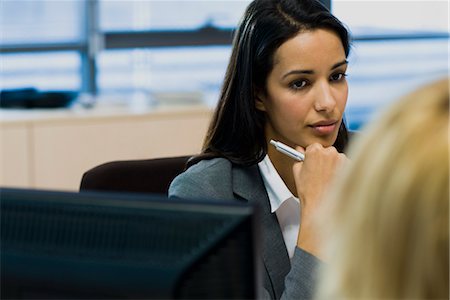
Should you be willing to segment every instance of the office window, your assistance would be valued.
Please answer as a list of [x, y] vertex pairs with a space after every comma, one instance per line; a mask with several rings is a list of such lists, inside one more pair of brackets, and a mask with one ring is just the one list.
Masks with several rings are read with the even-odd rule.
[[36, 1], [24, 0], [2, 0], [0, 4], [0, 44], [2, 51], [0, 55], [1, 64], [0, 68], [1, 72], [0, 89], [15, 89], [31, 87], [46, 90], [81, 90], [81, 55], [80, 51], [83, 47], [84, 39], [84, 1], [74, 0], [57, 1], [45, 0]]
[[432, 33], [448, 31], [449, 5], [447, 0], [429, 0], [413, 1], [395, 0], [391, 1], [369, 0], [354, 1], [344, 0], [332, 0], [332, 13], [348, 25], [355, 36], [380, 35], [414, 33]]
[[123, 0], [100, 0], [100, 28], [104, 31], [163, 30], [188, 30], [200, 28], [206, 25], [231, 28], [235, 27], [243, 12], [250, 1], [246, 0], [211, 0], [207, 1], [201, 0], [180, 0], [176, 1], [172, 0], [133, 1]]
[[349, 98], [346, 113], [347, 120], [351, 129], [357, 129], [369, 120], [376, 112], [401, 96], [421, 85], [449, 74], [448, 63], [448, 19], [449, 9], [447, 1], [350, 1], [336, 0], [332, 2], [333, 13], [349, 27], [354, 39], [348, 72], [349, 92]]
[[98, 78], [99, 91], [103, 94], [110, 93], [132, 93], [137, 91], [146, 93], [155, 96], [159, 93], [188, 93], [200, 92], [204, 101], [213, 105], [217, 99], [220, 87], [228, 60], [230, 51], [230, 46], [207, 46], [203, 47], [184, 47], [148, 49], [129, 49], [104, 51], [99, 55], [98, 64], [99, 69]]
[[[181, 93], [201, 92], [203, 100], [209, 103], [216, 101], [230, 53], [230, 43], [232, 36], [232, 31], [238, 23], [246, 7], [250, 1], [231, 1], [227, 0], [215, 1], [115, 1], [101, 0], [99, 4], [99, 28], [108, 35], [107, 40], [114, 44], [117, 37], [114, 33], [126, 32], [132, 34], [121, 36], [121, 43], [126, 44], [129, 40], [130, 48], [118, 49], [106, 49], [98, 55], [98, 70], [97, 85], [101, 93], [125, 93], [138, 90], [152, 95], [166, 92]], [[133, 43], [139, 43], [154, 39], [151, 32], [168, 32], [172, 33], [181, 32], [178, 46], [164, 46], [164, 40], [159, 46], [133, 48]], [[210, 43], [206, 39], [204, 45], [195, 45], [196, 35], [206, 28], [228, 29], [228, 45]], [[133, 38], [132, 33], [145, 33], [137, 40]]]
[[[181, 90], [185, 87], [189, 90], [200, 86], [207, 93], [216, 88], [220, 81], [228, 58], [229, 45], [206, 40], [202, 42], [206, 46], [186, 46], [192, 38], [190, 31], [194, 34], [203, 28], [213, 26], [227, 29], [230, 42], [231, 32], [249, 1], [245, 0], [237, 1], [168, 1], [142, 0], [138, 1], [102, 0], [66, 0], [62, 1], [48, 0], [33, 1], [27, 0], [4, 0], [0, 9], [1, 39], [1, 59], [9, 66], [1, 71], [1, 88], [6, 89], [26, 87], [77, 89], [89, 92], [112, 93], [126, 93], [138, 89], [147, 91], [154, 90]], [[164, 36], [166, 31], [179, 32], [187, 32], [182, 41], [175, 41], [166, 45], [164, 40], [156, 47], [143, 47], [135, 44], [132, 33], [147, 33], [158, 32]], [[167, 78], [170, 69], [178, 84], [170, 86], [163, 78]], [[13, 62], [26, 61], [33, 57], [40, 61], [29, 64], [28, 70], [25, 64], [19, 63], [17, 68]], [[51, 74], [59, 74], [63, 68], [66, 76], [57, 77], [51, 84]], [[120, 46], [110, 46], [109, 41], [115, 42], [119, 40]], [[137, 42], [147, 40], [146, 35]], [[116, 33], [126, 33], [118, 38]], [[148, 82], [147, 76], [155, 79]], [[160, 59], [168, 56], [172, 59]], [[79, 79], [74, 81], [74, 75]]]
[[37, 44], [48, 43], [79, 42], [83, 37], [83, 17], [84, 1], [76, 0], [66, 0], [62, 1], [54, 0], [2, 0], [0, 4], [0, 26], [1, 30], [0, 39], [2, 45], [15, 44]]
[[81, 62], [80, 55], [75, 52], [41, 52], [39, 53], [22, 53], [4, 54], [0, 55], [1, 65], [1, 72], [0, 89], [14, 89], [30, 87], [34, 87], [43, 90], [81, 90], [81, 75], [80, 77]]

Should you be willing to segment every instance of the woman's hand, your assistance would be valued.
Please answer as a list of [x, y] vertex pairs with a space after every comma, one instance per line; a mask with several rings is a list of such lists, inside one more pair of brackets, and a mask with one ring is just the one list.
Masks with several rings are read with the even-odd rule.
[[301, 206], [301, 220], [300, 229], [297, 241], [297, 246], [314, 255], [320, 257], [319, 248], [319, 234], [317, 226], [315, 223], [314, 217], [320, 205], [322, 197], [336, 175], [336, 171], [348, 160], [344, 154], [340, 153], [333, 147], [324, 148], [321, 144], [315, 143], [308, 146], [306, 150], [301, 147], [297, 147], [297, 150], [305, 153], [305, 160], [294, 164], [293, 171], [297, 192]]

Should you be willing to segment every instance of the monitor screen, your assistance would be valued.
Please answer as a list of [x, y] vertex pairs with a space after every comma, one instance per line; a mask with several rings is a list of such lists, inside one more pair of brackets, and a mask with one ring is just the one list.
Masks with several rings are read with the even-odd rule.
[[188, 298], [195, 299], [256, 299], [257, 262], [255, 240], [255, 207], [245, 204], [201, 200], [193, 201], [169, 199], [165, 196], [95, 192], [66, 192], [23, 189], [0, 189], [1, 213], [1, 298], [26, 299], [140, 299]]

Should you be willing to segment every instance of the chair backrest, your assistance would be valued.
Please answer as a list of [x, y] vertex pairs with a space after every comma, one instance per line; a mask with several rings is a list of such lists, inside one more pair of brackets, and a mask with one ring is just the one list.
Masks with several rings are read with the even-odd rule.
[[167, 194], [168, 188], [172, 180], [179, 174], [184, 171], [187, 162], [190, 156], [180, 156], [174, 157], [139, 160], [129, 160], [108, 162], [95, 167], [87, 171], [83, 174], [80, 186], [80, 191], [110, 191], [127, 192], [150, 193], [156, 193]]

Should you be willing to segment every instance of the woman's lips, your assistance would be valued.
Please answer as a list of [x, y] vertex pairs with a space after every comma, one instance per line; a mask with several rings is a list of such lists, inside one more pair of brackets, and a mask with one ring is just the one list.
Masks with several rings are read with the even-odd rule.
[[335, 132], [337, 125], [337, 121], [321, 121], [323, 122], [318, 122], [310, 126], [315, 133], [319, 135], [327, 135], [332, 133]]

